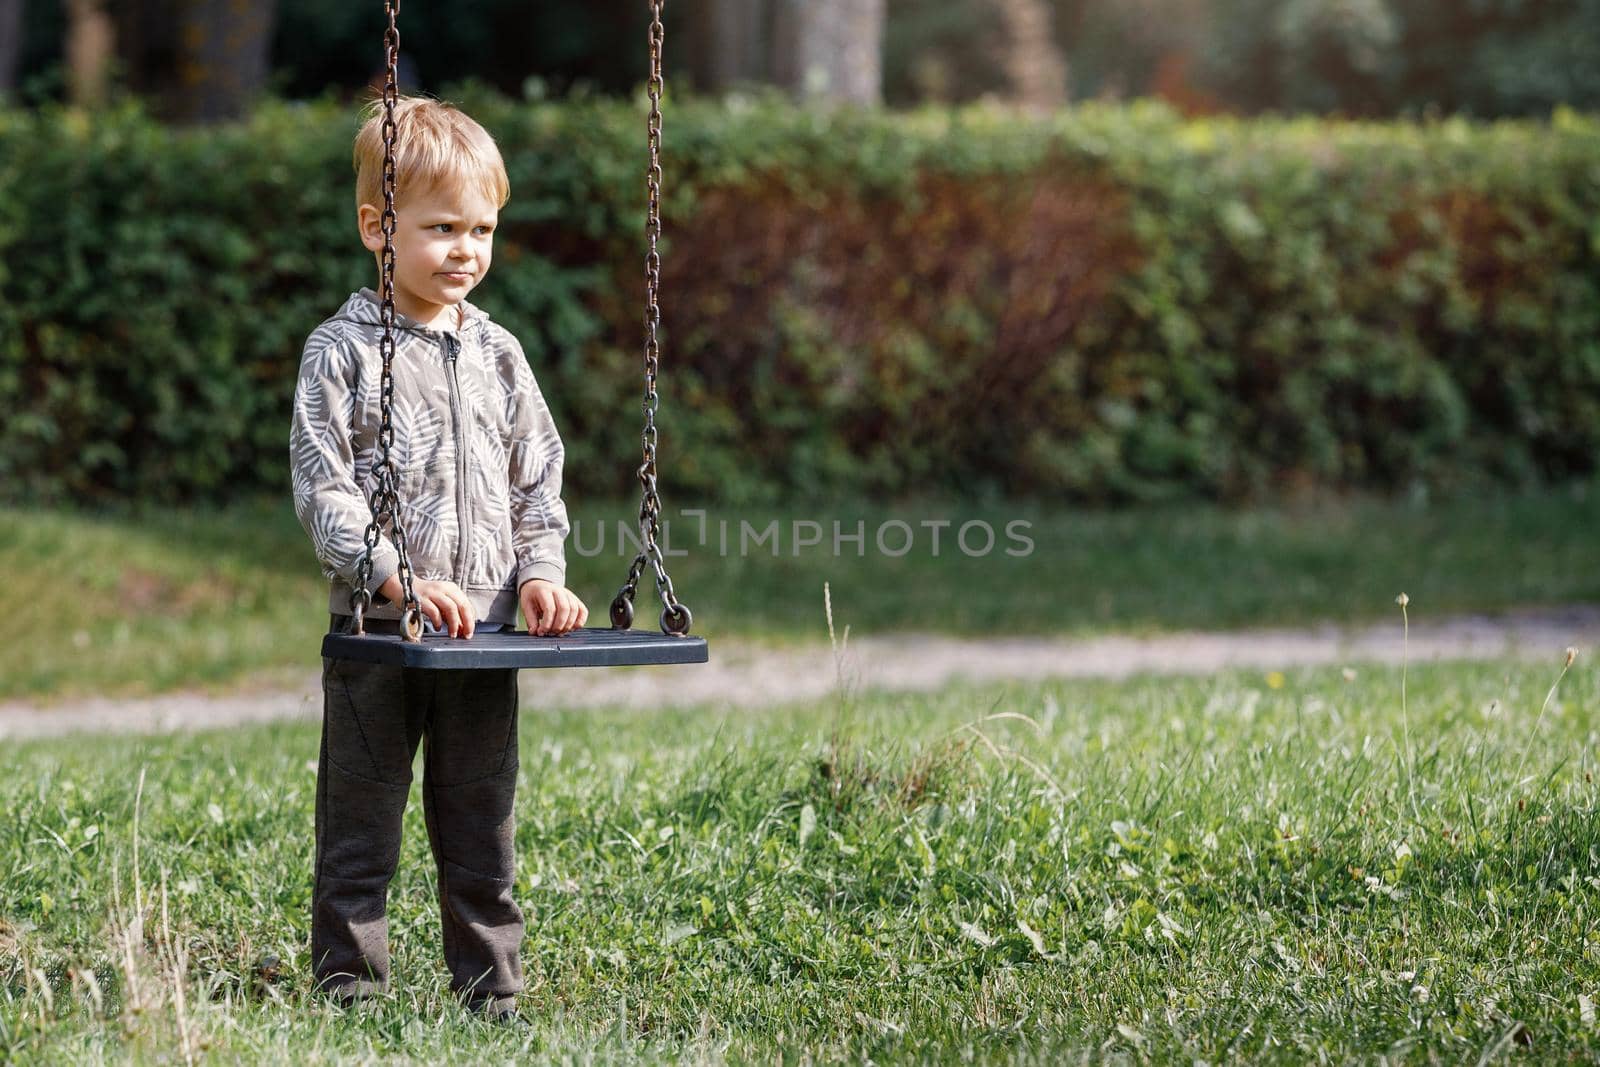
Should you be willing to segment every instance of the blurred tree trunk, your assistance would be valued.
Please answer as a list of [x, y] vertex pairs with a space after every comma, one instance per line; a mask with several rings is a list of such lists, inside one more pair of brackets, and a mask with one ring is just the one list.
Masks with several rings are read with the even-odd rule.
[[1065, 62], [1056, 43], [1050, 6], [1045, 0], [990, 0], [998, 19], [1001, 33], [999, 61], [1010, 85], [1012, 98], [1027, 109], [1040, 112], [1048, 111], [1065, 104], [1067, 95], [1067, 75]]
[[21, 48], [21, 31], [23, 0], [0, 0], [0, 100], [4, 99], [15, 89], [18, 62]]
[[802, 99], [828, 99], [870, 105], [880, 103], [882, 91], [882, 48], [887, 0], [776, 0], [773, 27], [773, 79]]
[[741, 83], [770, 80], [765, 45], [768, 17], [767, 4], [759, 0], [700, 0], [691, 7], [690, 38], [690, 64], [696, 87], [705, 92], [721, 92]]
[[116, 38], [114, 24], [103, 0], [68, 0], [67, 11], [69, 20], [65, 49], [69, 101], [74, 105], [87, 108], [97, 107], [104, 103], [107, 94], [111, 61], [114, 55]]
[[176, 82], [167, 111], [177, 121], [208, 122], [238, 117], [267, 83], [275, 8], [273, 0], [179, 0], [174, 6], [176, 65]]

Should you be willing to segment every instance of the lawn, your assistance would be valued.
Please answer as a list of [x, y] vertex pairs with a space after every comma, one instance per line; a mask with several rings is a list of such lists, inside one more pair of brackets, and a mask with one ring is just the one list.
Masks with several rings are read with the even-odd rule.
[[299, 724], [182, 736], [77, 738], [9, 747], [0, 784], [0, 1061], [328, 1060], [642, 1062], [971, 1061], [1044, 1064], [1102, 1058], [1209, 1064], [1388, 1058], [1387, 1062], [1591, 1062], [1600, 1055], [1600, 840], [1596, 671], [1582, 658], [1563, 678], [1559, 654], [1549, 664], [1412, 665], [1402, 690], [1400, 669], [1315, 669], [1194, 679], [956, 687], [936, 695], [844, 694], [818, 704], [764, 710], [526, 709], [522, 730], [517, 897], [528, 916], [526, 1030], [505, 1033], [464, 1017], [444, 992], [433, 879], [415, 797], [390, 907], [399, 985], [371, 1014], [345, 1016], [307, 994], [307, 910], [316, 728]]
[[[1418, 616], [1600, 601], [1600, 569], [1594, 566], [1594, 531], [1600, 528], [1600, 489], [1581, 485], [1521, 494], [1486, 494], [1428, 503], [1361, 499], [1242, 511], [1196, 506], [1093, 512], [1035, 504], [978, 506], [949, 501], [711, 511], [703, 528], [680, 501], [667, 507], [675, 589], [695, 613], [696, 631], [710, 637], [781, 641], [825, 637], [821, 584], [830, 582], [836, 610], [860, 632], [929, 631], [970, 635], [1205, 629], [1358, 621], [1393, 615], [1395, 593], [1408, 591]], [[326, 616], [326, 592], [306, 539], [285, 502], [266, 501], [220, 510], [153, 510], [115, 515], [0, 509], [0, 560], [14, 617], [7, 656], [0, 663], [0, 699], [229, 686], [245, 678], [312, 672]], [[636, 506], [574, 506], [569, 578], [600, 625], [633, 553], [619, 550], [618, 521], [626, 526]], [[640, 626], [655, 626], [655, 594], [648, 570], [641, 591]]]

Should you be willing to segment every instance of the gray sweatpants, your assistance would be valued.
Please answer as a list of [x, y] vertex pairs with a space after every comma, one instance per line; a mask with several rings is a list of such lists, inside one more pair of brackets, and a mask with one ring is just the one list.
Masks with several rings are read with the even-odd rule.
[[[399, 857], [402, 820], [419, 740], [424, 746], [423, 800], [426, 824], [437, 869], [445, 957], [453, 989], [473, 999], [514, 994], [523, 988], [519, 952], [525, 922], [512, 894], [514, 873], [513, 798], [518, 770], [516, 670], [425, 670], [323, 659], [324, 717], [316, 796], [316, 851], [311, 946], [316, 983], [344, 996], [361, 996], [384, 988], [390, 975], [385, 896]], [[344, 626], [343, 617], [334, 616], [331, 628]]]

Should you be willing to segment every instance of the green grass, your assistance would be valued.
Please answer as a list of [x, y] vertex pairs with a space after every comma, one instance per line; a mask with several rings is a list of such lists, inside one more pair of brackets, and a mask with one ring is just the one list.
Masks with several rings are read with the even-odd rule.
[[[1561, 490], [1455, 499], [1427, 505], [1359, 500], [1240, 512], [1198, 506], [1099, 513], [1036, 505], [985, 506], [939, 501], [712, 513], [705, 547], [697, 544], [697, 521], [681, 516], [682, 502], [668, 502], [673, 546], [689, 554], [669, 561], [678, 594], [695, 612], [696, 631], [711, 638], [822, 639], [821, 583], [830, 581], [836, 607], [862, 633], [921, 630], [973, 635], [1222, 628], [1372, 619], [1392, 615], [1394, 594], [1408, 590], [1421, 616], [1600, 600], [1600, 573], [1593, 565], [1593, 531], [1600, 528], [1600, 491], [1577, 485]], [[0, 573], [6, 574], [13, 621], [9, 654], [0, 665], [0, 698], [228, 685], [248, 675], [313, 669], [327, 597], [305, 537], [285, 502], [270, 501], [218, 511], [152, 511], [118, 516], [0, 509]], [[636, 506], [574, 506], [579, 539], [569, 545], [570, 581], [601, 623], [632, 555], [618, 551], [617, 520], [628, 522]], [[961, 524], [978, 521], [996, 531], [994, 551], [969, 558], [955, 542]], [[917, 537], [903, 557], [884, 555], [875, 544], [878, 528], [898, 519]], [[777, 520], [780, 542], [739, 551], [741, 521], [758, 531]], [[1026, 556], [1007, 556], [1006, 523], [1026, 520], [1033, 548]], [[820, 522], [823, 544], [794, 551], [794, 522]], [[640, 626], [656, 625], [655, 591], [648, 569], [641, 591]], [[833, 554], [832, 522], [848, 536], [864, 523], [864, 555], [849, 541]], [[936, 558], [928, 523], [947, 522]], [[897, 551], [906, 532], [890, 527], [885, 543]], [[721, 521], [728, 522], [728, 552], [720, 552]], [[974, 527], [967, 546], [977, 552], [982, 528]], [[603, 523], [604, 549], [593, 554]]]
[[[431, 867], [415, 803], [390, 904], [397, 987], [370, 1015], [343, 1016], [306, 993], [315, 728], [291, 725], [162, 738], [77, 738], [8, 748], [0, 797], [0, 1060], [19, 1063], [182, 1058], [308, 1062], [332, 1060], [637, 1062], [983, 1061], [1045, 1064], [1105, 1058], [1211, 1064], [1388, 1058], [1385, 1062], [1594, 1062], [1600, 1043], [1590, 1004], [1600, 999], [1600, 787], [1595, 784], [1600, 677], [1581, 660], [1545, 707], [1561, 663], [1411, 667], [1402, 717], [1398, 669], [1306, 670], [1193, 679], [956, 688], [936, 696], [873, 694], [769, 711], [528, 709], [523, 720], [516, 895], [528, 916], [526, 1032], [502, 1033], [465, 1018], [445, 993]], [[275, 983], [255, 973], [267, 953], [283, 961]]]

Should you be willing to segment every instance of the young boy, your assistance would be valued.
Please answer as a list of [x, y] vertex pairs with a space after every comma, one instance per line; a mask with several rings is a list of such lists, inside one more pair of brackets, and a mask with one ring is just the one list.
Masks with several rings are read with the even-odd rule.
[[[458, 639], [515, 625], [519, 605], [531, 632], [556, 636], [586, 623], [588, 608], [564, 586], [567, 513], [560, 497], [563, 445], [517, 339], [465, 299], [489, 269], [497, 215], [510, 196], [504, 164], [491, 136], [461, 111], [435, 100], [402, 97], [397, 106], [392, 455], [416, 596], [430, 626]], [[517, 682], [515, 670], [424, 671], [323, 659], [324, 721], [318, 772], [311, 947], [315, 981], [344, 1001], [382, 991], [389, 975], [385, 893], [398, 861], [401, 825], [417, 743], [426, 736], [423, 793], [427, 829], [437, 867], [444, 950], [453, 989], [490, 1017], [511, 1017], [522, 982], [519, 954], [524, 919], [513, 898], [513, 796], [517, 773]], [[330, 580], [330, 630], [349, 632], [352, 588], [363, 553], [378, 447], [382, 320], [378, 292], [364, 287], [309, 335], [294, 396], [291, 453], [295, 509]], [[355, 139], [357, 220], [362, 241], [382, 264], [382, 107], [377, 103]], [[403, 594], [391, 529], [373, 552], [367, 631], [397, 633]]]

